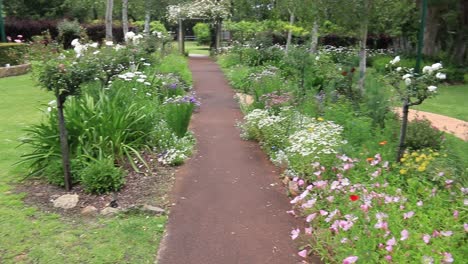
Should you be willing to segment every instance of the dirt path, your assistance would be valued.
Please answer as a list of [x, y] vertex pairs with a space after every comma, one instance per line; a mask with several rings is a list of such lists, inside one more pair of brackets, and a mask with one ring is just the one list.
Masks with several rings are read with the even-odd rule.
[[177, 172], [173, 200], [175, 204], [171, 210], [166, 236], [162, 242], [159, 254], [159, 264], [260, 264], [267, 263], [290, 264], [298, 263], [297, 250], [289, 236], [292, 228], [300, 226], [299, 222], [285, 212], [290, 209], [290, 205], [279, 180], [276, 170], [256, 143], [241, 140], [235, 123], [243, 117], [233, 97], [234, 95], [217, 65], [209, 58], [190, 58], [190, 67], [193, 73], [195, 89], [202, 102], [201, 111], [194, 116], [191, 125], [198, 141], [198, 153]]
[[[432, 125], [440, 130], [454, 135], [459, 138], [463, 139], [464, 141], [468, 141], [468, 122], [462, 120], [441, 115], [428, 112], [426, 112], [410, 109], [409, 116], [409, 120], [425, 118], [431, 121]], [[401, 108], [395, 108], [395, 111], [401, 115]]]

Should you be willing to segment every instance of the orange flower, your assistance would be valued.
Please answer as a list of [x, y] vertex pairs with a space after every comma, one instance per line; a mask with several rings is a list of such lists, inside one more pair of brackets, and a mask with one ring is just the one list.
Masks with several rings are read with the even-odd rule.
[[386, 140], [381, 142], [380, 141], [379, 145], [383, 146], [387, 144], [387, 141]]
[[370, 157], [366, 159], [367, 162], [371, 162], [375, 159], [371, 157]]

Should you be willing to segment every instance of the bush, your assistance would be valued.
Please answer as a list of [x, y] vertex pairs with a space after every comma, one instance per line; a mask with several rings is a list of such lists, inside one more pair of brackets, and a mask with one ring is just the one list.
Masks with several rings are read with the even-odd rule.
[[[63, 165], [62, 160], [58, 157], [55, 159], [51, 160], [45, 169], [43, 175], [47, 180], [51, 184], [59, 186], [65, 186], [64, 178]], [[83, 163], [78, 159], [71, 159], [71, 165], [72, 183], [76, 183], [80, 181], [78, 173], [83, 169]]]
[[0, 43], [0, 67], [1, 67], [5, 66], [5, 64], [10, 64], [11, 66], [16, 65], [23, 64], [25, 61], [25, 55], [27, 51], [28, 46], [24, 44], [20, 43]]
[[178, 138], [182, 138], [186, 135], [191, 117], [194, 108], [197, 103], [196, 99], [192, 96], [185, 96], [183, 97], [170, 98], [165, 102], [165, 106], [166, 120], [168, 125], [172, 130]]
[[201, 45], [209, 45], [211, 41], [211, 34], [209, 25], [205, 23], [197, 23], [193, 28], [194, 33], [198, 44]]
[[406, 140], [406, 147], [413, 150], [418, 150], [428, 148], [435, 150], [439, 150], [443, 141], [443, 133], [436, 128], [432, 126], [430, 121], [426, 119], [421, 119], [408, 122], [408, 126]]
[[56, 38], [58, 35], [57, 25], [57, 21], [53, 20], [28, 20], [17, 18], [8, 17], [5, 21], [5, 31], [7, 36], [13, 37], [18, 35], [22, 35], [25, 40], [31, 40], [33, 36], [40, 35], [45, 31], [49, 31], [53, 38]]
[[57, 29], [59, 33], [58, 37], [58, 41], [62, 44], [65, 49], [71, 48], [71, 43], [73, 39], [78, 38], [80, 37], [82, 30], [83, 30], [78, 21], [74, 20], [75, 21], [64, 20], [60, 22], [59, 22], [57, 26]]
[[[84, 25], [84, 26], [86, 30], [86, 34], [88, 35], [89, 39], [95, 42], [101, 42], [104, 38], [105, 40], [105, 24], [101, 23], [102, 24], [88, 24]], [[118, 25], [114, 24], [112, 30], [113, 37], [114, 41], [119, 43], [124, 42], [124, 40], [123, 29], [121, 25]], [[134, 31], [135, 28], [131, 27], [129, 27], [129, 31]]]
[[82, 185], [87, 192], [100, 194], [119, 190], [123, 186], [124, 182], [124, 177], [125, 173], [122, 169], [115, 167], [113, 159], [109, 158], [105, 158], [103, 159], [99, 159], [92, 162], [84, 169], [79, 173]]

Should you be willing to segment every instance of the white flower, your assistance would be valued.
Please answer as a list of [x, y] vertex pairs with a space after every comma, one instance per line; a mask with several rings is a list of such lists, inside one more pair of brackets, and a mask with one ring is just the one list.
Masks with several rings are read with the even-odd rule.
[[113, 46], [114, 45], [113, 41], [107, 41], [106, 40], [105, 45], [109, 46]]
[[441, 63], [436, 63], [432, 65], [431, 68], [435, 71], [439, 70], [443, 67]]
[[424, 66], [422, 70], [423, 74], [424, 73], [432, 74], [433, 70], [431, 66]]
[[442, 73], [441, 74], [440, 72], [436, 74], [436, 78], [442, 80], [446, 79], [446, 74]]
[[93, 55], [96, 55], [100, 53], [100, 51], [98, 50], [96, 51], [95, 52], [94, 50]]
[[411, 79], [410, 78], [406, 78], [405, 80], [404, 78], [404, 81], [406, 85], [407, 86], [411, 85]]
[[435, 92], [437, 89], [437, 87], [435, 86], [429, 86], [427, 89], [431, 92]]
[[413, 76], [410, 74], [406, 74], [402, 76], [403, 81], [405, 79], [411, 78]]
[[131, 31], [127, 32], [125, 35], [125, 39], [126, 41], [131, 40], [135, 37], [135, 33]]
[[398, 72], [400, 72], [402, 69], [402, 67], [397, 67], [396, 70]]
[[91, 47], [96, 48], [98, 47], [98, 43], [95, 42], [95, 43], [90, 44]]
[[399, 62], [400, 62], [400, 56], [397, 56], [392, 60], [389, 62], [393, 65]]
[[144, 82], [144, 84], [150, 86], [152, 84], [149, 82]]
[[145, 81], [145, 79], [140, 78], [136, 80], [137, 82], [144, 83]]
[[76, 45], [80, 44], [79, 41], [79, 39], [73, 39], [71, 43], [71, 46], [75, 47]]

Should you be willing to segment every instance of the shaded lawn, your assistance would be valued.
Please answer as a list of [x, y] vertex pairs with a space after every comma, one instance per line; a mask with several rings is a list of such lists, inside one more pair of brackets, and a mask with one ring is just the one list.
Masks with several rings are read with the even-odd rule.
[[437, 91], [438, 94], [433, 98], [426, 99], [420, 106], [413, 107], [415, 109], [435, 113], [463, 120], [468, 122], [468, 84], [463, 85], [441, 86]]
[[210, 51], [209, 46], [199, 46], [196, 41], [185, 41], [185, 49], [188, 54], [194, 54], [205, 55], [209, 55], [210, 53]]
[[18, 139], [24, 134], [23, 129], [30, 125], [38, 122], [41, 118], [41, 110], [45, 110], [49, 101], [53, 99], [51, 94], [35, 87], [30, 75], [25, 75], [16, 77], [0, 78], [0, 135], [0, 263], [141, 263], [153, 263], [166, 221], [166, 217], [157, 217], [142, 215], [124, 215], [112, 218], [89, 219], [85, 221], [81, 219], [62, 219], [59, 215], [43, 213], [32, 207], [25, 205], [22, 201], [23, 194], [14, 194], [12, 185], [27, 174], [26, 168], [11, 166], [19, 159], [21, 154], [26, 152], [25, 147], [18, 148]]

